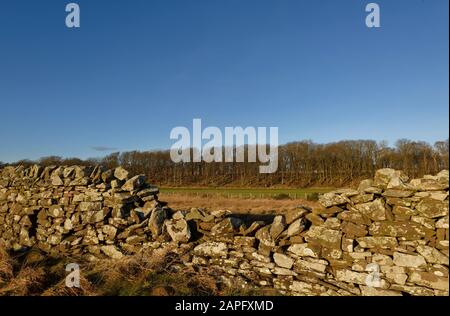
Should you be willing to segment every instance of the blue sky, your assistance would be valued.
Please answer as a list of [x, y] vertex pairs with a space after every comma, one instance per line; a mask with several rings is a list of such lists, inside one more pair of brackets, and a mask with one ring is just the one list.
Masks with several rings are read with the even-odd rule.
[[413, 0], [375, 1], [381, 6], [381, 29], [370, 29], [365, 26], [365, 5], [371, 1], [353, 0], [119, 0], [75, 0], [81, 6], [81, 29], [68, 29], [65, 25], [65, 6], [69, 1], [0, 0], [0, 162], [54, 155], [85, 158], [109, 154], [108, 148], [120, 151], [135, 150], [167, 149], [174, 143], [168, 136], [174, 126], [192, 127], [192, 118], [201, 118], [204, 126], [278, 126], [280, 143], [308, 139], [318, 142], [328, 142], [346, 139], [368, 139], [393, 141], [403, 138], [432, 142], [448, 138], [449, 121], [448, 72], [448, 0]]

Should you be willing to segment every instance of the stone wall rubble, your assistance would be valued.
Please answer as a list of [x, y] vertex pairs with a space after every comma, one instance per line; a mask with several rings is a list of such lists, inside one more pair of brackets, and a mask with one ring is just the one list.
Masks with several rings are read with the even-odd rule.
[[35, 247], [52, 255], [64, 254], [83, 255], [93, 260], [104, 257], [118, 259], [146, 248], [157, 249], [170, 246], [182, 255], [183, 264], [205, 273], [219, 271], [221, 282], [245, 287], [272, 288], [289, 295], [449, 295], [448, 267], [449, 263], [449, 174], [446, 169], [434, 176], [428, 175], [420, 179], [410, 179], [400, 171], [389, 169], [378, 169], [374, 178], [362, 181], [357, 189], [342, 189], [321, 195], [319, 202], [320, 206], [313, 208], [302, 206], [288, 210], [281, 215], [235, 214], [224, 210], [208, 211], [200, 209], [174, 211], [158, 200], [158, 188], [147, 183], [144, 176], [130, 177], [127, 171], [120, 167], [110, 170], [99, 167], [6, 167], [0, 170], [0, 241], [9, 249], [17, 251]]

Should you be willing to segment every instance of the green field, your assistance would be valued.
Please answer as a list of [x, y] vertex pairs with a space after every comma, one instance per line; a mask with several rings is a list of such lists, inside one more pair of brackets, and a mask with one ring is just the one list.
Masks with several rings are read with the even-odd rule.
[[231, 198], [273, 198], [282, 194], [289, 195], [290, 198], [306, 198], [317, 193], [320, 194], [333, 190], [333, 188], [301, 188], [297, 189], [287, 188], [286, 189], [280, 188], [212, 188], [193, 188], [179, 187], [175, 188], [163, 187], [159, 189], [162, 194], [185, 194], [208, 197], [209, 196], [219, 195]]

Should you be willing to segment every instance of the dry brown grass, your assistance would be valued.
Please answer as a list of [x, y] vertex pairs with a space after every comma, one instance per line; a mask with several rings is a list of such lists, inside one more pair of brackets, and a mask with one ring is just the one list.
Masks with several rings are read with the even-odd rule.
[[316, 207], [318, 203], [313, 201], [309, 201], [302, 199], [289, 199], [283, 200], [252, 198], [229, 198], [218, 195], [215, 198], [198, 196], [186, 194], [167, 194], [161, 193], [159, 198], [163, 201], [167, 202], [170, 207], [175, 210], [188, 210], [194, 207], [197, 208], [204, 208], [210, 210], [216, 210], [225, 209], [236, 213], [281, 214], [287, 210], [295, 208], [300, 205], [304, 205], [312, 207]]
[[[223, 288], [219, 281], [218, 274], [199, 272], [190, 267], [184, 266], [181, 262], [180, 255], [176, 254], [169, 249], [143, 250], [139, 253], [131, 256], [127, 256], [120, 260], [103, 260], [88, 262], [78, 258], [50, 258], [33, 249], [27, 253], [13, 256], [0, 247], [0, 263], [2, 279], [0, 283], [0, 296], [23, 296], [27, 295], [40, 296], [123, 296], [178, 295], [184, 296], [195, 295], [226, 295], [243, 293], [238, 289]], [[80, 265], [80, 288], [70, 288], [65, 285], [66, 274], [65, 265], [74, 261]]]
[[13, 277], [13, 261], [12, 259], [6, 251], [3, 245], [0, 242], [0, 287]]

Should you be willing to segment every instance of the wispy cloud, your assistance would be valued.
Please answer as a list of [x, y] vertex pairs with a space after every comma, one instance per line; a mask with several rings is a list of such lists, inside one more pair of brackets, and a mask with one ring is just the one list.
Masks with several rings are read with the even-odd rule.
[[118, 149], [114, 147], [100, 146], [93, 146], [90, 148], [96, 151], [103, 152], [110, 151], [114, 151]]

